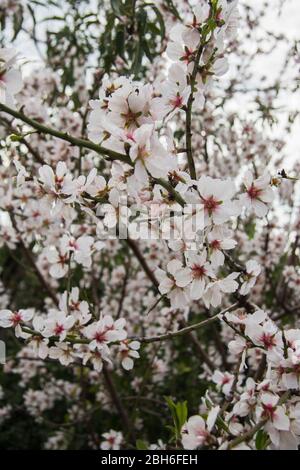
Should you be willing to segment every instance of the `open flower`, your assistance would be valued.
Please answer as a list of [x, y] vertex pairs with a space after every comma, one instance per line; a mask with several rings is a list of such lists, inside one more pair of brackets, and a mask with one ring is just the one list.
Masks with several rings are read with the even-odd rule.
[[198, 182], [197, 186], [200, 197], [200, 202], [203, 206], [205, 221], [205, 225], [216, 224], [222, 224], [230, 219], [230, 216], [237, 215], [238, 211], [237, 205], [231, 201], [235, 191], [234, 183], [230, 180], [224, 180], [216, 179], [206, 176], [202, 176]]
[[222, 372], [218, 370], [216, 370], [212, 376], [212, 380], [222, 392], [226, 395], [230, 393], [233, 383], [234, 379], [234, 375], [227, 372]]
[[44, 337], [58, 336], [60, 341], [63, 341], [66, 337], [70, 329], [74, 326], [75, 320], [71, 315], [66, 315], [66, 313], [62, 311], [54, 310], [56, 309], [51, 309], [49, 313], [47, 318], [44, 323], [44, 328], [42, 332]]
[[53, 359], [57, 359], [62, 365], [67, 366], [71, 363], [74, 362], [75, 357], [74, 356], [72, 348], [67, 344], [66, 343], [62, 343], [56, 342], [54, 347], [53, 345], [49, 350], [49, 357]]
[[190, 289], [190, 294], [191, 298], [196, 300], [202, 298], [205, 288], [206, 284], [210, 281], [211, 278], [215, 280], [216, 276], [211, 265], [207, 260], [207, 253], [205, 249], [201, 255], [190, 253], [188, 257], [188, 266], [190, 269], [191, 282]]
[[181, 432], [181, 438], [184, 449], [188, 449], [192, 450], [201, 447], [207, 443], [210, 438], [210, 434], [214, 426], [220, 409], [218, 406], [212, 408], [208, 414], [207, 421], [205, 421], [200, 415], [196, 415], [189, 418], [187, 422], [183, 426]]
[[121, 360], [122, 367], [126, 370], [130, 370], [133, 368], [134, 364], [134, 359], [136, 359], [140, 357], [138, 351], [140, 347], [140, 343], [137, 341], [132, 341], [128, 342], [126, 339], [125, 341], [121, 342], [119, 348], [119, 353]]
[[41, 184], [43, 189], [51, 198], [55, 199], [64, 195], [64, 188], [68, 188], [68, 186], [72, 180], [72, 176], [69, 172], [65, 162], [57, 162], [57, 164], [55, 173], [49, 165], [43, 165], [39, 170], [39, 181]]
[[211, 305], [214, 307], [216, 307], [221, 304], [223, 295], [225, 293], [230, 293], [235, 292], [238, 288], [238, 284], [235, 280], [240, 274], [236, 272], [233, 272], [225, 278], [213, 281], [208, 284], [206, 288], [203, 296], [203, 300], [207, 308]]
[[66, 290], [61, 297], [59, 304], [59, 308], [67, 314], [68, 312], [82, 325], [86, 323], [90, 320], [92, 315], [89, 312], [89, 305], [87, 301], [83, 301], [79, 300], [79, 288], [74, 286], [68, 296], [68, 294]]
[[281, 332], [272, 320], [268, 320], [262, 325], [252, 324], [247, 326], [246, 332], [255, 345], [262, 346], [265, 350], [269, 351], [273, 351], [279, 348], [282, 348], [283, 344]]
[[182, 444], [185, 449], [189, 449], [193, 450], [204, 445], [209, 436], [209, 433], [206, 427], [205, 420], [200, 416], [196, 415], [191, 417], [184, 426], [181, 432], [182, 436]]
[[106, 315], [98, 321], [89, 325], [83, 330], [83, 334], [89, 339], [91, 340], [89, 346], [91, 350], [97, 349], [101, 351], [101, 349], [111, 342], [122, 341], [127, 338], [127, 333], [124, 328], [126, 323], [124, 319], [119, 319], [115, 321], [113, 319], [110, 315]]
[[15, 328], [15, 333], [17, 337], [22, 337], [25, 335], [22, 331], [21, 324], [30, 321], [33, 317], [34, 313], [34, 309], [21, 309], [16, 311], [4, 310], [0, 310], [0, 326], [4, 328], [11, 328], [11, 327]]
[[188, 268], [184, 268], [181, 262], [177, 260], [173, 260], [168, 263], [167, 268], [167, 272], [159, 268], [155, 270], [155, 275], [159, 282], [159, 290], [162, 295], [167, 294], [167, 296], [171, 301], [171, 306], [174, 308], [181, 308], [185, 307], [187, 302], [188, 298], [187, 290], [185, 289], [192, 280], [190, 271]]
[[225, 257], [222, 251], [231, 250], [236, 246], [237, 242], [233, 239], [228, 237], [225, 231], [225, 234], [219, 227], [214, 227], [212, 231], [207, 235], [208, 243], [208, 248], [210, 261], [212, 266], [216, 267], [224, 265]]
[[155, 98], [152, 100], [151, 107], [151, 115], [157, 120], [167, 117], [170, 119], [175, 113], [186, 105], [190, 92], [190, 87], [187, 86], [186, 73], [184, 69], [178, 64], [174, 64], [169, 68], [168, 80], [161, 85], [161, 97]]
[[261, 397], [261, 402], [257, 410], [257, 414], [262, 418], [266, 418], [270, 420], [275, 429], [282, 431], [288, 431], [290, 427], [290, 421], [287, 415], [283, 406], [278, 405], [279, 397], [270, 393], [263, 393]]
[[119, 450], [121, 446], [123, 440], [123, 436], [121, 432], [118, 432], [114, 430], [109, 430], [111, 431], [101, 434], [104, 439], [101, 444], [100, 448], [103, 450]]
[[145, 124], [135, 131], [132, 136], [132, 143], [129, 154], [131, 159], [135, 164], [135, 175], [138, 180], [144, 183], [148, 183], [148, 177], [147, 170], [150, 175], [156, 178], [167, 176], [168, 172], [174, 169], [174, 164], [176, 161], [173, 157], [169, 156], [164, 148], [159, 141], [157, 136], [154, 131], [153, 125], [149, 124]]
[[272, 203], [273, 197], [273, 193], [272, 189], [270, 185], [270, 176], [267, 171], [261, 176], [254, 180], [252, 173], [249, 171], [245, 174], [243, 183], [246, 189], [246, 192], [239, 196], [239, 200], [248, 210], [252, 210], [258, 217], [263, 217], [267, 214], [268, 210], [268, 204]]

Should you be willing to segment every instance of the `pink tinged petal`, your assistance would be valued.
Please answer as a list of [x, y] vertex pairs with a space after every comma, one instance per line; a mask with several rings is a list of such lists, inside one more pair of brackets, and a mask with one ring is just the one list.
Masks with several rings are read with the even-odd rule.
[[198, 432], [205, 431], [205, 427], [206, 427], [204, 419], [201, 416], [197, 415], [193, 415], [195, 416], [190, 417], [186, 425], [188, 432], [197, 434], [196, 433]]
[[56, 265], [51, 266], [49, 271], [51, 276], [58, 279], [59, 278], [61, 278], [65, 276], [67, 272], [67, 267], [63, 267], [60, 265], [56, 264]]
[[221, 241], [221, 245], [222, 249], [223, 249], [227, 250], [232, 249], [237, 245], [237, 241], [233, 239], [225, 239]]
[[183, 434], [182, 437], [182, 442], [183, 448], [189, 450], [193, 450], [200, 446], [199, 440], [196, 436], [188, 434]]
[[67, 167], [65, 162], [58, 161], [56, 168], [56, 173], [57, 177], [62, 178], [67, 172]]
[[220, 410], [220, 406], [215, 406], [215, 407], [211, 409], [208, 415], [207, 420], [207, 428], [210, 433], [214, 426]]
[[19, 93], [21, 90], [23, 85], [22, 80], [22, 76], [20, 71], [15, 69], [10, 69], [5, 75], [5, 79], [7, 83], [7, 87], [9, 92], [13, 94], [13, 95]]
[[269, 209], [267, 205], [266, 205], [262, 202], [256, 199], [252, 201], [252, 205], [255, 213], [258, 217], [264, 217], [267, 213]]
[[221, 304], [222, 300], [222, 296], [220, 290], [218, 289], [214, 289], [212, 294], [211, 301], [211, 305], [214, 307], [216, 307]]
[[261, 201], [265, 202], [266, 203], [272, 203], [272, 202], [274, 198], [274, 193], [272, 189], [270, 188], [265, 188], [267, 189], [263, 190], [259, 197]]
[[38, 351], [38, 355], [41, 359], [45, 359], [48, 356], [49, 350], [48, 346], [44, 343], [46, 342], [41, 342]]
[[282, 406], [278, 406], [276, 409], [273, 421], [273, 423], [277, 430], [288, 431], [290, 428], [290, 421], [288, 417], [285, 413], [284, 409]]
[[172, 60], [177, 61], [182, 57], [184, 53], [182, 45], [176, 42], [169, 42], [167, 47], [166, 52], [167, 56]]
[[172, 309], [173, 308], [182, 308], [186, 307], [188, 300], [188, 298], [186, 294], [183, 290], [179, 288], [176, 288], [172, 290], [169, 295], [171, 302]]
[[148, 175], [144, 165], [140, 160], [137, 160], [135, 165], [134, 174], [138, 181], [142, 182], [143, 183], [147, 183], [148, 181]]
[[200, 299], [202, 296], [204, 292], [205, 286], [205, 280], [203, 279], [194, 279], [192, 282], [190, 291], [191, 299], [196, 300]]
[[227, 73], [229, 69], [229, 65], [227, 59], [223, 58], [219, 59], [218, 59], [214, 62], [213, 69], [214, 72], [217, 76], [221, 76]]
[[177, 271], [181, 269], [182, 269], [182, 264], [179, 260], [175, 259], [173, 260], [171, 260], [167, 265], [167, 269], [170, 274], [174, 276], [175, 276]]
[[43, 165], [39, 170], [39, 174], [42, 181], [49, 187], [51, 187], [55, 185], [55, 176], [53, 171], [51, 167], [47, 165]]
[[291, 372], [292, 373], [284, 373], [282, 376], [282, 381], [285, 385], [287, 389], [291, 389], [298, 390], [299, 388], [299, 383], [298, 378], [296, 374]]
[[165, 294], [171, 291], [171, 290], [174, 286], [174, 282], [170, 279], [166, 277], [163, 281], [160, 282], [159, 286], [159, 290], [161, 294]]
[[192, 276], [190, 270], [187, 268], [183, 268], [178, 271], [175, 274], [176, 285], [179, 287], [185, 287], [191, 282], [192, 278]]
[[20, 310], [20, 313], [22, 317], [22, 321], [26, 322], [30, 321], [33, 318], [34, 312], [32, 309], [27, 309], [29, 310]]
[[210, 259], [212, 264], [215, 266], [221, 266], [224, 264], [225, 258], [224, 254], [219, 250], [214, 250], [211, 255]]
[[122, 365], [125, 370], [131, 370], [133, 368], [134, 362], [130, 357], [127, 357], [122, 360]]
[[3, 310], [1, 311], [0, 312], [0, 326], [4, 328], [8, 328], [12, 326], [13, 324], [12, 319], [11, 321], [12, 313], [10, 310]]

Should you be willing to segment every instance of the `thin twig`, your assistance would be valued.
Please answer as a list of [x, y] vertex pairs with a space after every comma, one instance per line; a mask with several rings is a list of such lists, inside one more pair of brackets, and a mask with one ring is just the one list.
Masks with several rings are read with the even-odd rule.
[[233, 304], [229, 307], [220, 312], [213, 316], [200, 322], [181, 329], [176, 331], [166, 333], [161, 335], [149, 337], [129, 337], [133, 340], [138, 340], [139, 342], [146, 343], [158, 342], [172, 339], [175, 337], [181, 336], [201, 328], [216, 321], [221, 317], [221, 318], [228, 312], [235, 310], [239, 306], [238, 302]]
[[[92, 150], [101, 155], [107, 156], [105, 158], [111, 161], [117, 160], [126, 163], [131, 166], [135, 166], [134, 165], [129, 156], [114, 151], [101, 146], [89, 140], [74, 137], [67, 133], [59, 131], [51, 127], [42, 124], [37, 121], [26, 116], [23, 112], [12, 109], [1, 103], [0, 104], [0, 111], [4, 112], [16, 118], [21, 120], [41, 133], [47, 135], [51, 135], [60, 139], [68, 142], [75, 146]], [[181, 196], [173, 187], [169, 182], [160, 178], [154, 178], [153, 181], [165, 188], [180, 205], [185, 205], [185, 202]]]
[[204, 47], [204, 45], [200, 42], [197, 53], [195, 58], [193, 70], [190, 79], [190, 83], [191, 91], [188, 100], [186, 108], [186, 145], [188, 165], [190, 173], [192, 179], [196, 179], [196, 174], [195, 163], [193, 158], [192, 145], [192, 109], [194, 98], [194, 91], [199, 64]]

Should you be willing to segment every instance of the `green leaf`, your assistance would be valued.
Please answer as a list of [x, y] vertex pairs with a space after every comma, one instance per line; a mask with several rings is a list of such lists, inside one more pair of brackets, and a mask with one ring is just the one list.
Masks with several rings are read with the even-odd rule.
[[179, 20], [182, 21], [182, 20], [178, 11], [172, 0], [166, 0], [168, 10]]
[[169, 408], [171, 412], [174, 425], [174, 436], [177, 441], [180, 437], [181, 429], [184, 424], [187, 420], [188, 412], [187, 405], [187, 401], [175, 403], [171, 398], [172, 397], [165, 397], [165, 399]]
[[21, 141], [23, 137], [22, 136], [22, 135], [15, 134], [11, 134], [9, 137], [12, 142], [17, 142]]
[[136, 444], [137, 451], [138, 450], [148, 450], [148, 446], [143, 440], [137, 439]]
[[180, 430], [180, 432], [183, 425], [184, 425], [187, 420], [188, 411], [187, 408], [187, 402], [185, 401], [183, 402], [179, 402], [176, 406], [176, 412], [178, 420], [178, 422]]
[[115, 43], [116, 49], [116, 53], [121, 57], [125, 56], [124, 55], [125, 37], [125, 32], [124, 27], [121, 27], [117, 30], [116, 35]]
[[161, 13], [157, 7], [156, 6], [152, 6], [152, 10], [155, 12], [160, 28], [160, 33], [162, 40], [165, 38], [165, 26], [164, 19]]
[[23, 11], [24, 10], [20, 9], [13, 15], [13, 26], [14, 32], [13, 36], [12, 41], [17, 37], [22, 27], [23, 23]]
[[252, 240], [254, 238], [256, 230], [256, 222], [255, 224], [254, 220], [251, 220], [245, 224], [245, 231], [249, 239]]
[[122, 9], [121, 11], [122, 4], [120, 0], [111, 0], [111, 5], [114, 12], [117, 16], [122, 16]]
[[257, 450], [265, 450], [268, 444], [269, 438], [267, 434], [264, 430], [263, 431], [262, 429], [257, 432], [255, 440], [255, 445]]

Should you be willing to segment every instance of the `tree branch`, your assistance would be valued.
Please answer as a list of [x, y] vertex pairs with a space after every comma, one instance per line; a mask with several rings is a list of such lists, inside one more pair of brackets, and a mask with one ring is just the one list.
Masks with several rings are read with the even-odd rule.
[[0, 104], [0, 110], [16, 118], [21, 120], [38, 131], [44, 134], [53, 136], [68, 142], [73, 145], [80, 147], [86, 148], [94, 151], [99, 154], [104, 155], [110, 160], [119, 160], [129, 164], [133, 164], [132, 163], [129, 157], [120, 153], [114, 151], [103, 147], [88, 140], [83, 139], [74, 137], [67, 133], [61, 132], [55, 129], [42, 124], [37, 121], [26, 116], [23, 112], [14, 110], [1, 103]]
[[190, 79], [190, 83], [191, 91], [188, 100], [186, 110], [186, 145], [188, 164], [189, 169], [190, 173], [192, 179], [196, 179], [196, 174], [195, 163], [193, 158], [192, 147], [192, 109], [194, 98], [194, 91], [199, 64], [204, 47], [201, 41], [200, 42], [194, 63], [194, 67]]
[[[74, 137], [67, 133], [61, 132], [51, 127], [42, 124], [35, 120], [28, 117], [21, 112], [10, 108], [0, 102], [0, 111], [4, 112], [22, 121], [35, 129], [39, 132], [47, 135], [51, 135], [81, 148], [86, 148], [92, 150], [101, 155], [106, 156], [107, 160], [112, 161], [118, 160], [128, 164], [128, 165], [132, 166], [134, 165], [129, 156], [106, 148], [85, 139]], [[181, 196], [173, 187], [169, 182], [160, 178], [154, 178], [153, 181], [168, 190], [172, 196], [181, 206], [185, 206], [185, 202]]]
[[130, 337], [129, 339], [138, 341], [142, 343], [147, 343], [158, 342], [172, 339], [172, 338], [188, 334], [195, 330], [202, 328], [202, 327], [214, 322], [225, 315], [228, 312], [235, 310], [239, 305], [238, 301], [229, 307], [220, 312], [213, 316], [200, 322], [181, 329], [176, 331], [166, 333], [161, 335], [150, 337]]

